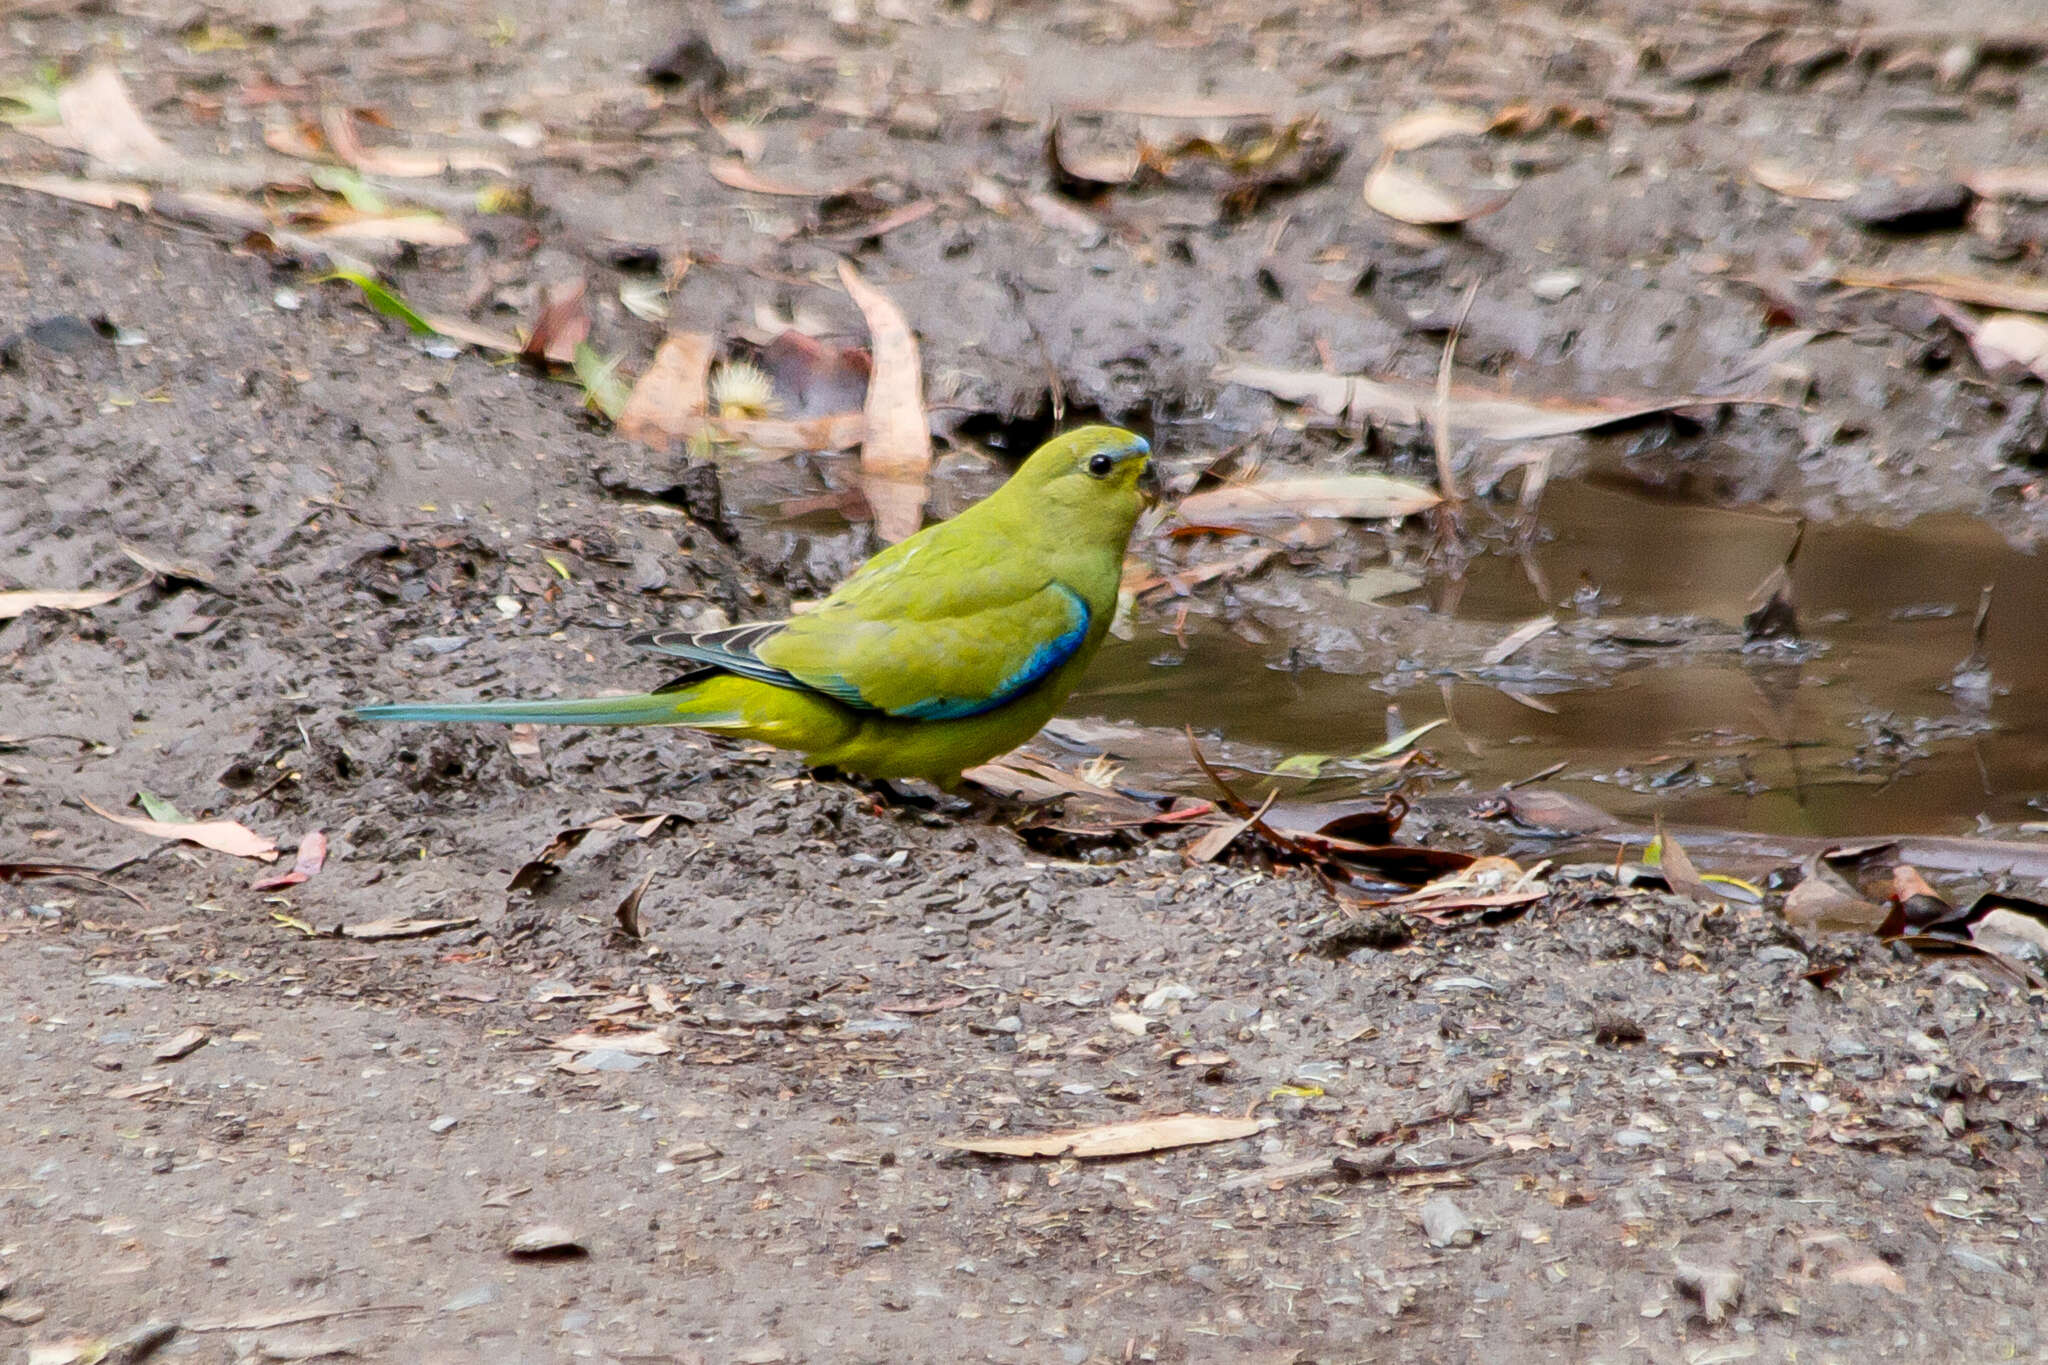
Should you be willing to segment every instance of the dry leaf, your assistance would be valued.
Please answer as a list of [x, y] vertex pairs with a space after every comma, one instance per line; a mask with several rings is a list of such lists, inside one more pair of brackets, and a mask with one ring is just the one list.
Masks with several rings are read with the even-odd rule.
[[547, 1046], [555, 1050], [573, 1052], [612, 1051], [640, 1055], [667, 1055], [675, 1051], [673, 1042], [663, 1033], [655, 1031], [636, 1031], [606, 1034], [581, 1032], [549, 1040]]
[[179, 160], [178, 152], [154, 133], [132, 101], [118, 73], [111, 65], [100, 65], [61, 88], [56, 98], [61, 124], [55, 129], [22, 128], [27, 133], [81, 151], [100, 164], [118, 168], [161, 168]]
[[1362, 193], [1367, 206], [1397, 221], [1422, 226], [1453, 226], [1500, 210], [1512, 196], [1512, 191], [1479, 197], [1461, 197], [1448, 192], [1417, 173], [1399, 165], [1388, 155], [1381, 158], [1366, 178]]
[[839, 264], [840, 279], [867, 321], [873, 365], [864, 406], [865, 433], [861, 455], [862, 489], [873, 513], [876, 530], [885, 542], [896, 543], [916, 532], [922, 522], [931, 452], [929, 429], [922, 393], [921, 365], [917, 341], [901, 311], [883, 292], [866, 282], [847, 261]]
[[708, 376], [714, 349], [712, 336], [701, 333], [677, 333], [664, 338], [646, 372], [637, 380], [615, 425], [619, 434], [656, 450], [665, 450], [702, 427], [708, 400]]
[[437, 335], [475, 347], [504, 354], [519, 354], [523, 343], [516, 337], [454, 316], [435, 314], [419, 314], [421, 318]]
[[656, 874], [656, 869], [650, 869], [642, 879], [615, 908], [615, 918], [622, 933], [637, 941], [643, 937], [640, 916], [640, 905]]
[[1844, 179], [1829, 179], [1813, 173], [1802, 172], [1783, 162], [1767, 158], [1756, 161], [1749, 168], [1750, 177], [1760, 186], [1786, 197], [1805, 200], [1838, 201], [1852, 198], [1860, 188], [1855, 181]]
[[[1452, 386], [1449, 407], [1449, 423], [1459, 434], [1500, 441], [1531, 440], [1585, 432], [1679, 408], [1733, 404], [1785, 405], [1781, 400], [1750, 396], [1681, 395], [1668, 397], [1603, 399], [1590, 403], [1528, 401], [1462, 386]], [[1335, 418], [1359, 422], [1374, 419], [1399, 425], [1418, 425], [1431, 416], [1437, 403], [1434, 386], [1415, 382], [1292, 370], [1246, 362], [1232, 362], [1219, 367], [1214, 376], [1219, 382], [1245, 384], [1287, 402], [1309, 404]]]
[[1271, 1125], [1272, 1120], [1197, 1114], [1181, 1114], [1022, 1137], [1002, 1138], [956, 1138], [939, 1140], [938, 1147], [996, 1156], [1102, 1158], [1128, 1155], [1233, 1140], [1256, 1134]]
[[1788, 923], [1805, 933], [1861, 932], [1874, 934], [1884, 925], [1890, 913], [1887, 907], [1873, 903], [1858, 893], [1827, 864], [1823, 853], [1816, 853], [1802, 864], [1802, 881], [1787, 894], [1783, 903], [1783, 913]]
[[335, 157], [347, 165], [363, 173], [394, 178], [422, 178], [438, 175], [449, 169], [483, 170], [510, 177], [509, 167], [493, 158], [473, 152], [451, 157], [440, 153], [401, 148], [365, 146], [356, 133], [354, 115], [346, 109], [329, 106], [322, 114], [322, 130]]
[[1412, 481], [1376, 474], [1287, 477], [1221, 487], [1187, 496], [1178, 507], [1180, 517], [1197, 525], [1223, 525], [1278, 518], [1396, 519], [1425, 511], [1443, 501], [1436, 491]]
[[0, 622], [39, 608], [73, 611], [86, 610], [105, 604], [147, 585], [152, 578], [146, 577], [114, 590], [69, 591], [65, 590], [17, 590], [0, 592]]
[[372, 941], [423, 937], [475, 926], [480, 921], [474, 916], [451, 918], [417, 918], [395, 917], [343, 926], [340, 931], [340, 937], [362, 941]]
[[847, 449], [864, 444], [867, 428], [866, 417], [860, 413], [844, 413], [812, 418], [782, 419], [717, 419], [711, 423], [712, 429], [731, 440], [760, 451], [777, 454], [799, 451], [827, 451]]
[[176, 823], [145, 818], [117, 815], [81, 798], [88, 809], [112, 822], [153, 837], [190, 842], [237, 856], [266, 861], [276, 857], [277, 849], [273, 841], [232, 820], [216, 820]]
[[111, 211], [120, 207], [129, 207], [146, 213], [152, 205], [152, 195], [146, 187], [137, 184], [99, 181], [54, 175], [19, 177], [0, 177], [0, 185], [23, 189]]
[[530, 364], [574, 365], [578, 346], [587, 341], [591, 328], [591, 318], [585, 306], [586, 279], [578, 277], [542, 288], [540, 308], [533, 328], [520, 352], [521, 359]]
[[1488, 132], [1489, 122], [1483, 115], [1471, 110], [1441, 106], [1398, 118], [1381, 131], [1380, 138], [1383, 147], [1389, 152], [1412, 151], [1452, 137], [1480, 136]]
[[351, 245], [395, 244], [433, 247], [466, 245], [471, 238], [461, 227], [444, 219], [424, 214], [356, 219], [318, 229], [308, 234], [313, 241]]
[[1661, 848], [1660, 867], [1666, 881], [1673, 893], [1693, 901], [1710, 904], [1724, 900], [1704, 880], [1677, 839], [1664, 829], [1660, 816], [1656, 822], [1657, 838]]
[[727, 187], [747, 192], [773, 196], [804, 198], [824, 198], [841, 192], [840, 186], [817, 189], [804, 188], [760, 174], [738, 160], [721, 160], [710, 163], [708, 169], [712, 177]]
[[2048, 314], [2048, 285], [1991, 279], [1948, 273], [1855, 271], [1835, 274], [1835, 282], [1848, 287], [1892, 289], [1920, 293], [1978, 306]]
[[250, 889], [257, 891], [267, 891], [280, 889], [305, 882], [323, 868], [327, 850], [327, 841], [323, 832], [316, 829], [303, 836], [298, 847], [293, 867], [284, 873], [253, 882]]

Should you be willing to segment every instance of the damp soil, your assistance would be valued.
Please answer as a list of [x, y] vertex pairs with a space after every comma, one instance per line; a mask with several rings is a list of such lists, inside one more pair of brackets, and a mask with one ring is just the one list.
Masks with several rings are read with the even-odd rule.
[[[35, 610], [0, 624], [0, 860], [96, 868], [106, 878], [0, 882], [0, 1348], [55, 1363], [117, 1337], [130, 1358], [448, 1361], [1981, 1360], [2040, 1353], [2042, 1002], [1978, 962], [1792, 932], [1771, 902], [1717, 910], [1578, 874], [1516, 919], [1359, 928], [1314, 878], [1235, 859], [1191, 865], [1184, 834], [1048, 840], [991, 815], [899, 807], [765, 753], [686, 734], [373, 729], [345, 718], [358, 701], [478, 690], [567, 694], [653, 679], [622, 643], [637, 629], [778, 615], [872, 551], [842, 458], [713, 469], [614, 438], [569, 384], [416, 341], [353, 294], [206, 228], [0, 190], [0, 587], [141, 587], [87, 613]], [[1251, 574], [1148, 597], [1070, 709], [1070, 734], [1149, 784], [1198, 790], [1172, 750], [1190, 724], [1246, 778], [1303, 752], [1334, 757], [1308, 797], [1356, 796], [1345, 756], [1440, 715], [1420, 795], [1480, 791], [1542, 771], [1623, 815], [1833, 837], [1912, 830], [2028, 839], [2043, 788], [2040, 385], [1991, 375], [1920, 296], [1817, 286], [1845, 268], [2024, 272], [2041, 258], [2042, 211], [2018, 200], [1939, 232], [1882, 235], [1748, 179], [1758, 152], [1872, 181], [2044, 160], [2038, 5], [1980, 20], [1895, 1], [1809, 22], [1748, 6], [1462, 6], [1429, 15], [1131, 5], [744, 7], [694, 16], [728, 73], [726, 105], [641, 79], [684, 22], [670, 5], [543, 10], [505, 5], [18, 5], [6, 16], [0, 83], [115, 60], [157, 131], [188, 154], [256, 155], [265, 120], [335, 102], [378, 111], [392, 137], [489, 144], [533, 191], [532, 215], [468, 215], [473, 241], [390, 265], [406, 298], [508, 327], [565, 275], [590, 279], [594, 342], [639, 368], [662, 332], [616, 303], [638, 268], [676, 273], [671, 318], [755, 344], [784, 327], [861, 335], [830, 266], [848, 252], [918, 327], [941, 444], [936, 511], [985, 492], [1063, 404], [1143, 427], [1183, 486], [1226, 451], [1276, 470], [1433, 469], [1426, 432], [1339, 429], [1212, 374], [1226, 357], [1430, 380], [1467, 285], [1461, 365], [1522, 395], [1791, 391], [1801, 406], [1723, 408], [1561, 444], [1532, 530], [1513, 526], [1515, 477], [1473, 507], [1477, 554], [1454, 574], [1425, 530], [1309, 527]], [[1078, 103], [1077, 135], [1127, 136], [1135, 94], [1319, 112], [1344, 157], [1325, 178], [1229, 219], [1211, 188], [1138, 188], [1087, 206], [1098, 234], [1044, 207], [1049, 113]], [[1402, 228], [1359, 207], [1379, 126], [1439, 100], [1600, 107], [1604, 130], [1548, 132], [1456, 170], [1524, 180], [1508, 207], [1453, 234]], [[990, 1161], [938, 1143], [1192, 1111], [1265, 1116], [1257, 1137], [1107, 1161]], [[323, 830], [327, 863], [298, 887], [251, 890], [276, 867], [146, 838], [101, 819], [145, 790], [294, 843]], [[877, 237], [838, 234], [815, 200], [735, 192], [709, 172], [733, 151], [705, 114], [757, 130], [761, 174], [935, 207]], [[1797, 646], [1744, 646], [1739, 618], [1803, 520]], [[562, 831], [630, 811], [661, 814], [591, 834], [535, 887], [507, 886]], [[1156, 534], [1136, 552], [1166, 573], [1242, 547]], [[9, 175], [81, 169], [63, 154], [0, 130]], [[1989, 690], [1954, 687], [1987, 584]], [[336, 935], [392, 919], [454, 922], [418, 939]], [[1471, 826], [1418, 822], [1409, 836], [1485, 851]], [[554, 1226], [571, 1254], [513, 1258], [515, 1238]], [[1498, 664], [1500, 638], [1546, 612], [1559, 624]], [[643, 882], [634, 941], [614, 913]], [[1497, 451], [1459, 444], [1475, 484]]]

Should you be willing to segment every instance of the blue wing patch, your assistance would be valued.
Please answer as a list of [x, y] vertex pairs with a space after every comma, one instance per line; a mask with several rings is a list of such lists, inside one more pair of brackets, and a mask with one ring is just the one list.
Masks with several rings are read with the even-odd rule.
[[1093, 618], [1088, 604], [1068, 586], [1056, 582], [1051, 585], [1066, 595], [1079, 619], [1067, 631], [1036, 648], [1019, 669], [999, 684], [993, 693], [983, 698], [932, 697], [888, 713], [901, 718], [921, 720], [951, 720], [975, 717], [997, 709], [1032, 689], [1074, 656], [1087, 637]]

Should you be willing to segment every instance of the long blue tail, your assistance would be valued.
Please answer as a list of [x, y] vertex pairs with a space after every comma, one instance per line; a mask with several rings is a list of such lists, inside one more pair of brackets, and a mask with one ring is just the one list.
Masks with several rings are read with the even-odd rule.
[[720, 717], [704, 715], [691, 706], [687, 694], [653, 693], [606, 698], [438, 703], [395, 703], [357, 708], [353, 713], [364, 720], [397, 722], [477, 722], [604, 725], [716, 724]]

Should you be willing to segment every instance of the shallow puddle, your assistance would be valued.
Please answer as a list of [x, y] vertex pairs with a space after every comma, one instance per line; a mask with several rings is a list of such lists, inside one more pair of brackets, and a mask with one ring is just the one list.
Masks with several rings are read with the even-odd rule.
[[[1622, 815], [1781, 833], [1975, 832], [1985, 820], [2003, 828], [2048, 818], [2048, 575], [2039, 556], [2016, 550], [1982, 522], [1936, 516], [1897, 529], [1848, 524], [1810, 526], [1792, 578], [1806, 650], [1682, 647], [1693, 631], [1680, 630], [1678, 647], [1579, 648], [1572, 663], [1507, 682], [1555, 713], [1536, 711], [1466, 668], [1448, 676], [1429, 667], [1347, 675], [1288, 665], [1288, 642], [1248, 643], [1216, 620], [1191, 620], [1182, 646], [1150, 611], [1133, 642], [1113, 641], [1068, 712], [1208, 732], [1272, 755], [1357, 753], [1385, 740], [1390, 702], [1406, 727], [1450, 714], [1423, 743], [1451, 775], [1433, 785], [1488, 787], [1564, 764], [1554, 781]], [[1387, 601], [1415, 612], [1419, 628], [1437, 608], [1502, 635], [1549, 610], [1567, 637], [1589, 618], [1701, 617], [1737, 632], [1753, 591], [1785, 554], [1794, 530], [1785, 517], [1680, 504], [1623, 489], [1573, 481], [1552, 486], [1542, 505], [1543, 536], [1530, 553], [1548, 594], [1539, 597], [1525, 564], [1500, 552], [1473, 561], [1453, 606], [1442, 582]], [[1983, 586], [1995, 588], [1987, 638], [1993, 690], [1976, 703], [1950, 685], [1971, 648], [1972, 621]], [[1333, 766], [1308, 794], [1350, 795], [1357, 783]], [[1599, 589], [1595, 606], [1574, 607], [1586, 588]]]

